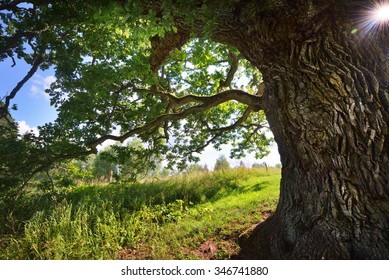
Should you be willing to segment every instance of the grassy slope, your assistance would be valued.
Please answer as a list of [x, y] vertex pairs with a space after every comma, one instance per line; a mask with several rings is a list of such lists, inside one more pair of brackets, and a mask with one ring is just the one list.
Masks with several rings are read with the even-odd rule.
[[[77, 186], [53, 197], [46, 198], [30, 196], [23, 199], [13, 213], [2, 220], [5, 229], [1, 232], [0, 259], [192, 259], [203, 258], [224, 259], [237, 252], [238, 248], [236, 241], [238, 236], [253, 225], [264, 219], [267, 214], [275, 209], [279, 192], [280, 169], [236, 169], [223, 172], [205, 173], [178, 176], [164, 180], [132, 185], [86, 186]], [[20, 220], [28, 220], [22, 225]]]

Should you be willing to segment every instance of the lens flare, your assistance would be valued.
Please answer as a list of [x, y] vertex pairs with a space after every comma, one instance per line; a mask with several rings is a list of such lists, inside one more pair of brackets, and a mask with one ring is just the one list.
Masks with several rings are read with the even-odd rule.
[[388, 22], [389, 20], [389, 4], [386, 4], [382, 5], [378, 4], [374, 13], [374, 17], [375, 21], [379, 23], [384, 22]]
[[379, 1], [372, 1], [369, 6], [366, 6], [361, 9], [360, 21], [358, 25], [358, 33], [362, 33], [362, 35], [366, 35], [373, 32], [373, 33], [382, 31], [384, 29], [389, 28], [389, 0]]

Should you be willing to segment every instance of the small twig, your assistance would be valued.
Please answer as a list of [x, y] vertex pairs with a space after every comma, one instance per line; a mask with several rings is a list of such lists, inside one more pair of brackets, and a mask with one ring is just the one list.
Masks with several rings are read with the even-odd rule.
[[14, 63], [10, 66], [12, 67], [16, 66], [16, 62], [13, 56], [11, 56], [11, 58], [13, 62]]

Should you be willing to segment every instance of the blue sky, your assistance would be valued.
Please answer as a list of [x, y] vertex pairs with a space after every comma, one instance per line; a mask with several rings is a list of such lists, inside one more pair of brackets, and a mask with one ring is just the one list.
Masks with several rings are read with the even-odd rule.
[[[55, 120], [57, 115], [55, 108], [51, 107], [49, 99], [44, 91], [54, 80], [54, 71], [50, 70], [43, 72], [38, 70], [36, 74], [24, 85], [13, 100], [11, 104], [17, 104], [19, 110], [13, 111], [11, 113], [15, 120], [19, 122], [24, 121], [31, 127], [36, 127]], [[0, 94], [1, 98], [10, 93], [19, 81], [27, 74], [30, 69], [28, 65], [25, 62], [18, 60], [16, 66], [11, 67], [12, 61], [9, 59], [0, 63]]]
[[[36, 131], [37, 127], [48, 122], [53, 122], [57, 116], [56, 110], [50, 104], [49, 98], [45, 91], [55, 79], [54, 72], [52, 69], [44, 71], [38, 70], [36, 74], [24, 85], [13, 100], [11, 104], [17, 104], [18, 110], [12, 112], [12, 116], [19, 124], [19, 128], [22, 133], [28, 130]], [[12, 62], [10, 59], [0, 63], [0, 98], [3, 98], [6, 94], [10, 93], [17, 83], [26, 75], [30, 68], [27, 64], [22, 61], [17, 61], [17, 65], [11, 68]], [[230, 147], [226, 144], [221, 151], [217, 151], [211, 147], [207, 147], [200, 157], [200, 164], [206, 164], [210, 169], [215, 165], [216, 159], [222, 155], [228, 156]], [[279, 156], [276, 143], [270, 148], [271, 154], [264, 159], [256, 160], [251, 154], [242, 160], [246, 166], [250, 166], [256, 162], [260, 163], [265, 162], [269, 165], [273, 166], [280, 162]], [[230, 160], [232, 166], [238, 165], [241, 160]], [[104, 146], [112, 143], [108, 142]]]

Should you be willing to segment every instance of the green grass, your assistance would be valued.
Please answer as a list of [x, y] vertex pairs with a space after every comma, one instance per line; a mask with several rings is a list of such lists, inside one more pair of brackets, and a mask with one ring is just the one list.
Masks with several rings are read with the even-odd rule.
[[[94, 186], [76, 186], [54, 195], [29, 194], [21, 198], [13, 207], [0, 205], [3, 215], [0, 222], [2, 226], [0, 233], [0, 259], [190, 259], [207, 258], [224, 259], [237, 252], [238, 248], [236, 241], [240, 234], [263, 219], [262, 213], [275, 210], [279, 192], [280, 169], [234, 169], [223, 172], [185, 174], [157, 181], [129, 185], [117, 184]], [[212, 243], [217, 249], [208, 254], [204, 248]]]

